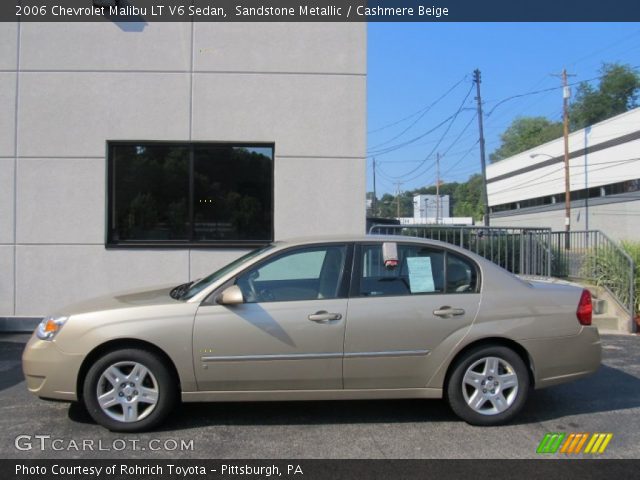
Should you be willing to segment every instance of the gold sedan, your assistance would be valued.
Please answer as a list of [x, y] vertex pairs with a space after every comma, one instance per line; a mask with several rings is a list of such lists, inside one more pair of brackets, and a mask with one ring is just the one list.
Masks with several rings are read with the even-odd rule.
[[346, 237], [280, 242], [255, 250], [203, 279], [183, 285], [116, 294], [69, 307], [43, 320], [26, 346], [22, 361], [29, 391], [40, 397], [83, 402], [93, 419], [111, 430], [131, 432], [152, 429], [169, 416], [176, 402], [410, 398], [445, 398], [458, 416], [474, 425], [497, 425], [511, 420], [521, 409], [531, 388], [542, 388], [595, 373], [601, 361], [601, 347], [597, 329], [591, 325], [591, 299], [588, 291], [573, 286], [523, 281], [485, 259], [449, 244], [406, 237]]

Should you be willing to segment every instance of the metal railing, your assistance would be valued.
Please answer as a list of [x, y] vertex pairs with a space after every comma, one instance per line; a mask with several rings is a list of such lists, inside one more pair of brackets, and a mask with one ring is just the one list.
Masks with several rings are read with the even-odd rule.
[[[552, 263], [552, 276], [586, 280], [609, 291], [633, 318], [635, 314], [635, 270], [636, 266], [633, 260], [618, 243], [614, 241], [601, 231], [593, 230], [589, 231], [552, 232], [551, 237]], [[569, 249], [566, 248], [567, 236]]]
[[471, 251], [501, 266], [511, 272], [517, 274], [535, 276], [550, 276], [552, 259], [550, 249], [551, 229], [541, 228], [525, 228], [503, 227], [423, 225], [375, 225], [370, 228], [369, 234], [400, 235], [431, 239], [453, 244]]

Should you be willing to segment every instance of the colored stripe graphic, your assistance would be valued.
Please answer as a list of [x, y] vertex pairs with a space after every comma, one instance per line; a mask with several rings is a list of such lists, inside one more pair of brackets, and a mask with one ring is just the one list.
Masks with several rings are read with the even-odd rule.
[[565, 433], [547, 433], [543, 438], [539, 445], [537, 449], [537, 453], [551, 454], [556, 453], [562, 441], [566, 435]]
[[[552, 454], [556, 453], [571, 454], [577, 454], [581, 453], [600, 454], [604, 453], [613, 437], [613, 433], [571, 433], [569, 434], [557, 432], [552, 432], [545, 434], [536, 451], [539, 454]], [[587, 447], [583, 450], [585, 443]]]
[[594, 433], [585, 450], [585, 453], [589, 453], [593, 454], [600, 453], [598, 454], [604, 453], [607, 447], [613, 436], [611, 433]]
[[589, 435], [588, 433], [571, 433], [567, 438], [567, 439], [562, 446], [560, 453], [573, 454], [581, 453], [580, 452]]

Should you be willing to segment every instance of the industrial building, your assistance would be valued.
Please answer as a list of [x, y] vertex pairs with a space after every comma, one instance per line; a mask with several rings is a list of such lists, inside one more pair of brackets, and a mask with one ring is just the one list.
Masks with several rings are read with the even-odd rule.
[[[572, 231], [585, 230], [600, 230], [612, 238], [618, 240], [640, 238], [640, 107], [570, 134], [569, 141], [570, 227]], [[564, 141], [560, 138], [487, 166], [487, 188], [492, 226], [546, 227], [556, 230], [565, 230], [565, 190]]]
[[282, 238], [326, 233], [361, 234], [365, 229], [364, 209], [358, 208], [365, 194], [366, 107], [366, 23], [305, 23], [107, 22], [94, 23], [4, 23], [0, 31], [0, 313], [0, 320], [42, 316], [81, 299], [149, 285], [182, 283], [208, 274], [255, 246]]
[[449, 195], [429, 195], [423, 194], [414, 196], [413, 202], [414, 208], [414, 218], [433, 218], [440, 219], [444, 217], [450, 217], [450, 199]]

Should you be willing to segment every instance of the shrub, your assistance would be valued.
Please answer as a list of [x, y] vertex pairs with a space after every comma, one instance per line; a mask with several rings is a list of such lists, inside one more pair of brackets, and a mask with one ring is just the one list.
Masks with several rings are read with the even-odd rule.
[[[628, 262], [614, 246], [601, 246], [588, 251], [582, 269], [582, 277], [591, 279], [596, 285], [608, 288], [625, 305], [629, 307], [631, 302], [629, 288], [629, 279]], [[635, 266], [634, 278], [635, 292], [635, 298], [633, 308], [636, 312], [640, 312], [638, 289], [640, 285], [640, 278], [638, 266], [640, 259], [640, 242], [623, 241], [620, 247], [634, 260]]]
[[634, 305], [636, 313], [640, 314], [640, 241], [622, 241], [621, 244], [622, 247], [629, 256], [633, 259], [635, 266], [634, 278], [635, 280], [635, 300]]

